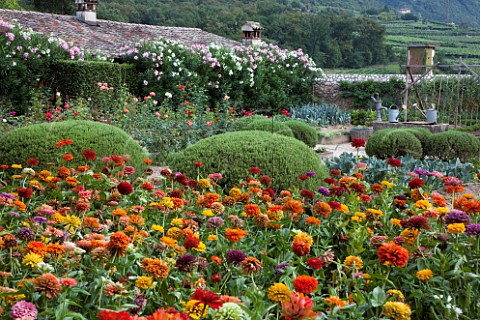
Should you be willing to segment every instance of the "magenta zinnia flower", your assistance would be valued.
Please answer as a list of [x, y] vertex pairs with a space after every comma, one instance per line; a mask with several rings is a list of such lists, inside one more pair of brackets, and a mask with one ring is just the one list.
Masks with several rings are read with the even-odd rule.
[[38, 311], [36, 305], [32, 303], [28, 302], [24, 300], [22, 300], [17, 302], [11, 307], [10, 314], [12, 318], [12, 319], [16, 320], [21, 319], [29, 319], [36, 320], [38, 315]]

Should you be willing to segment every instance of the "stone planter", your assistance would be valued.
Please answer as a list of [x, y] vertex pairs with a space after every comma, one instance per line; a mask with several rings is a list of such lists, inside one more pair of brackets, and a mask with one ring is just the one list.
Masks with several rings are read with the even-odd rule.
[[352, 140], [356, 138], [361, 138], [367, 141], [369, 136], [373, 134], [373, 128], [367, 127], [355, 127], [350, 130], [350, 137]]

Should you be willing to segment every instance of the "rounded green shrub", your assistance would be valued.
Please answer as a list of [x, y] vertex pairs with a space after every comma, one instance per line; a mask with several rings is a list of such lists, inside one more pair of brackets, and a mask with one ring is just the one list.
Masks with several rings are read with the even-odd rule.
[[[67, 163], [69, 167], [88, 164], [82, 156], [82, 151], [86, 149], [92, 150], [97, 153], [97, 158], [107, 157], [111, 155], [128, 155], [132, 158], [127, 164], [135, 167], [138, 171], [144, 168], [143, 160], [147, 155], [144, 149], [125, 132], [117, 127], [98, 122], [79, 120], [71, 120], [59, 122], [36, 124], [15, 129], [5, 133], [2, 137], [2, 142], [0, 146], [0, 163], [5, 164], [21, 163], [25, 164], [27, 159], [35, 158], [39, 160], [40, 165], [50, 162], [61, 162], [63, 154], [70, 153], [75, 158]], [[74, 143], [55, 148], [55, 144], [64, 139], [71, 140]]]
[[418, 128], [411, 127], [407, 128], [402, 128], [397, 130], [401, 130], [412, 133], [420, 142], [422, 146], [422, 148], [425, 148], [426, 142], [428, 138], [432, 135], [432, 132], [429, 130], [425, 128]]
[[425, 155], [445, 160], [454, 160], [457, 158], [464, 162], [473, 159], [478, 159], [480, 155], [480, 139], [471, 133], [452, 130], [447, 131], [431, 135], [427, 140], [425, 151]]
[[[222, 173], [223, 177], [219, 182], [223, 187], [228, 188], [238, 184], [240, 180], [250, 176], [249, 169], [254, 166], [261, 169], [261, 175], [269, 175], [272, 180], [272, 187], [276, 190], [287, 189], [294, 185], [301, 188], [317, 189], [327, 172], [325, 166], [315, 152], [303, 143], [294, 138], [261, 131], [239, 131], [221, 134], [204, 139], [169, 157], [168, 162], [172, 170], [181, 171], [189, 177], [197, 177], [197, 170], [193, 165], [194, 161], [203, 161], [202, 174], [206, 175], [210, 173]], [[300, 174], [305, 176], [306, 172], [316, 172], [316, 175], [305, 181], [299, 179]]]
[[231, 132], [232, 131], [238, 131], [247, 130], [247, 127], [253, 122], [257, 120], [260, 120], [267, 119], [266, 116], [258, 115], [254, 115], [252, 116], [244, 116], [239, 118], [233, 123]]
[[292, 131], [295, 138], [302, 141], [310, 147], [315, 147], [318, 142], [318, 134], [316, 129], [309, 125], [301, 121], [297, 120], [290, 120], [283, 123], [288, 126]]
[[394, 158], [407, 155], [420, 159], [423, 155], [423, 151], [421, 143], [415, 136], [415, 135], [402, 129], [384, 129], [376, 132], [371, 136], [369, 138], [365, 150], [368, 156], [375, 156], [378, 158], [385, 159], [393, 156]]
[[279, 134], [290, 137], [294, 137], [294, 135], [292, 131], [288, 126], [281, 122], [266, 118], [267, 119], [262, 119], [256, 120], [247, 126], [246, 130], [253, 131], [265, 131]]

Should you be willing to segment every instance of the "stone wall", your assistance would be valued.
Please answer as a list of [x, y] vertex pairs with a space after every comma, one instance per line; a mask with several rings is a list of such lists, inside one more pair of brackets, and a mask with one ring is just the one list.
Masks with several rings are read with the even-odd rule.
[[313, 95], [317, 98], [326, 103], [337, 104], [339, 107], [347, 109], [350, 107], [350, 103], [349, 99], [343, 98], [340, 96], [339, 81], [358, 82], [371, 80], [379, 82], [388, 82], [393, 77], [404, 80], [406, 76], [401, 74], [324, 74], [316, 80], [313, 90], [314, 90]]
[[[388, 82], [392, 78], [396, 78], [406, 82], [406, 74], [325, 74], [316, 79], [313, 89], [313, 96], [326, 103], [336, 104], [342, 108], [348, 109], [351, 104], [349, 100], [340, 96], [340, 92], [339, 85], [340, 81], [357, 82], [372, 80], [379, 82]], [[434, 75], [436, 76], [425, 77], [426, 80], [431, 79], [434, 77], [457, 77], [457, 75]], [[415, 78], [419, 76], [416, 74]]]

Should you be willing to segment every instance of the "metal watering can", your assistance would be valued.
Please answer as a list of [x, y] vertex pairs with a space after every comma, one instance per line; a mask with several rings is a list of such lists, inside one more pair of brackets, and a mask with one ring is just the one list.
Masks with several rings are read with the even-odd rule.
[[417, 108], [422, 114], [425, 118], [427, 123], [432, 124], [438, 123], [437, 122], [437, 111], [434, 104], [432, 104], [430, 109], [424, 110], [420, 109], [416, 103], [412, 105]]
[[398, 118], [400, 114], [400, 110], [394, 105], [392, 105], [388, 110], [388, 121], [391, 123], [396, 123], [398, 122]]

